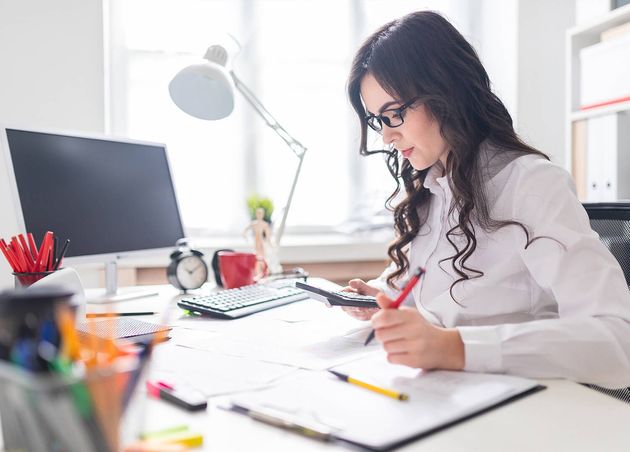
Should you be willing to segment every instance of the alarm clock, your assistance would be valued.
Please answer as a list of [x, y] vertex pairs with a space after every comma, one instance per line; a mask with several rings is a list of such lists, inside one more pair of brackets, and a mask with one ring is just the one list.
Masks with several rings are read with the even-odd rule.
[[194, 249], [182, 238], [175, 245], [179, 247], [170, 256], [171, 261], [167, 268], [167, 277], [169, 282], [175, 287], [185, 292], [192, 289], [196, 289], [200, 287], [207, 281], [208, 275], [208, 268], [203, 258], [203, 253]]

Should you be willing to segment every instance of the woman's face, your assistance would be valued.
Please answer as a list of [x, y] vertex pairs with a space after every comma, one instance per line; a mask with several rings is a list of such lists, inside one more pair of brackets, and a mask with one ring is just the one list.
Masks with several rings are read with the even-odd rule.
[[[384, 144], [391, 144], [399, 151], [403, 158], [407, 158], [415, 170], [422, 170], [434, 165], [439, 159], [446, 168], [446, 158], [448, 154], [448, 147], [446, 142], [440, 134], [440, 125], [422, 104], [415, 104], [403, 111], [404, 123], [397, 127], [389, 127], [383, 123], [382, 130]], [[366, 74], [361, 83], [361, 96], [369, 114], [379, 115], [385, 110], [398, 108], [410, 99], [395, 100], [385, 91], [371, 74]]]

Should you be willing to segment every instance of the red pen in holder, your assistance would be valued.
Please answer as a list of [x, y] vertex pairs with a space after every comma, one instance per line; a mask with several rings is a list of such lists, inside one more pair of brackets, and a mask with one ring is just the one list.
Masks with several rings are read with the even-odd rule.
[[28, 233], [25, 238], [23, 234], [12, 237], [8, 244], [4, 239], [0, 239], [0, 250], [13, 270], [13, 274], [15, 278], [15, 287], [28, 287], [41, 279], [59, 269], [68, 246], [70, 240], [66, 240], [60, 252], [58, 252], [58, 238], [54, 236], [53, 232], [47, 230], [39, 248], [37, 247], [32, 233]]
[[33, 272], [13, 272], [15, 279], [15, 288], [24, 287], [28, 287], [40, 280], [46, 276], [54, 273], [54, 269], [53, 271]]

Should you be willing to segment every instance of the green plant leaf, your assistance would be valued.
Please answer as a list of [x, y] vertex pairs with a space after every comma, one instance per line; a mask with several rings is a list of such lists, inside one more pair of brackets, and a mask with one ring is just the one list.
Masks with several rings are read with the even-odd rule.
[[265, 211], [264, 220], [270, 223], [272, 214], [274, 210], [274, 206], [273, 202], [270, 198], [266, 197], [262, 197], [256, 194], [254, 194], [247, 198], [246, 202], [249, 213], [252, 220], [256, 218], [255, 213], [256, 213], [256, 209], [261, 208]]

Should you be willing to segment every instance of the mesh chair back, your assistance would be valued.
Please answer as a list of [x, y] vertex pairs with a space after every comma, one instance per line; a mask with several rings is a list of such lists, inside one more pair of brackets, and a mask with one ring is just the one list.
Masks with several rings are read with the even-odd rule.
[[592, 229], [599, 234], [600, 238], [618, 261], [624, 273], [628, 285], [630, 286], [630, 203], [589, 203], [584, 205], [589, 217]]
[[[630, 288], [630, 203], [587, 203], [583, 205], [587, 212], [592, 229], [599, 234], [601, 240], [607, 247], [618, 261], [623, 271], [627, 283]], [[594, 385], [586, 385], [596, 390], [619, 399], [630, 404], [630, 388], [616, 389], [615, 390], [604, 388]]]

